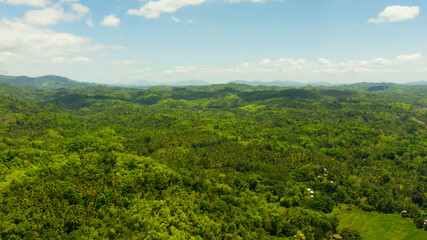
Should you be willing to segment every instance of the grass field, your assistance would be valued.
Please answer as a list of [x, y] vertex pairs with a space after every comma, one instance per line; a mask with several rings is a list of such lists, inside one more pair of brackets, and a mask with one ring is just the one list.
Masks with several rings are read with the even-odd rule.
[[350, 210], [352, 211], [335, 208], [331, 215], [336, 216], [340, 223], [337, 231], [339, 231], [344, 228], [351, 228], [359, 231], [364, 240], [427, 240], [427, 231], [417, 229], [410, 219], [401, 217], [399, 214], [386, 214], [375, 212], [366, 212], [358, 209]]

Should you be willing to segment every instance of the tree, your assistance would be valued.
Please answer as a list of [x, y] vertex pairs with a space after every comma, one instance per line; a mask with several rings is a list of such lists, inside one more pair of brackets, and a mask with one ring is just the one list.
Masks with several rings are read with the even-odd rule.
[[360, 234], [357, 230], [346, 228], [344, 228], [341, 232], [341, 234], [342, 240], [357, 240], [362, 239], [361, 235]]

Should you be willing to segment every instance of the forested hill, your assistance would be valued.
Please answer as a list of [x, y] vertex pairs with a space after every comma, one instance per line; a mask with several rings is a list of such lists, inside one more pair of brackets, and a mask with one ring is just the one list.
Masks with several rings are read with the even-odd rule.
[[25, 76], [8, 76], [0, 75], [0, 82], [5, 83], [10, 83], [26, 87], [43, 89], [68, 88], [86, 87], [95, 84], [84, 83], [68, 79], [68, 78], [52, 75], [43, 76], [34, 78]]
[[[400, 86], [374, 91], [365, 89], [336, 87], [330, 88], [311, 87], [299, 88], [257, 87], [232, 83], [223, 85], [180, 87], [155, 87], [143, 90], [100, 86], [71, 89], [38, 90], [3, 84], [0, 99], [0, 177], [0, 239], [332, 239], [333, 234], [341, 234], [345, 240], [360, 235], [355, 229], [338, 230], [339, 222], [336, 217], [327, 214], [335, 207], [344, 205], [367, 211], [386, 213], [399, 213], [405, 209], [421, 237], [423, 222], [427, 203], [427, 86]], [[26, 92], [25, 97], [16, 88]], [[5, 89], [15, 89], [8, 94]]]

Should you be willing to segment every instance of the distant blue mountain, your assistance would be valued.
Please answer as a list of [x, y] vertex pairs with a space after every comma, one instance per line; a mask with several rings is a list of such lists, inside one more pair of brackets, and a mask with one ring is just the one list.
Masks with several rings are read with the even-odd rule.
[[205, 86], [212, 85], [212, 84], [202, 80], [194, 80], [182, 81], [171, 83], [162, 83], [142, 80], [135, 83], [129, 84], [118, 84], [117, 86], [123, 87], [138, 88], [144, 88], [156, 86]]
[[332, 86], [334, 85], [327, 82], [316, 82], [306, 83], [302, 83], [291, 81], [275, 81], [267, 82], [255, 81], [235, 80], [237, 81], [232, 81], [232, 83], [243, 84], [254, 86], [270, 86], [289, 87], [295, 87], [314, 86]]
[[409, 82], [405, 85], [415, 86], [416, 85], [423, 85], [423, 86], [427, 85], [427, 81], [417, 81], [415, 82]]

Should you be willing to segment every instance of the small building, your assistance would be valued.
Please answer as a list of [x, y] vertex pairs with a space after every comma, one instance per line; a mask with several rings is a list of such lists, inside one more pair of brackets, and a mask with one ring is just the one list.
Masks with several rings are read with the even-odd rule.
[[340, 235], [336, 234], [334, 236], [333, 234], [333, 239], [342, 239], [342, 237]]
[[401, 210], [401, 215], [404, 217], [409, 217], [410, 214], [405, 210], [403, 210], [402, 212]]

